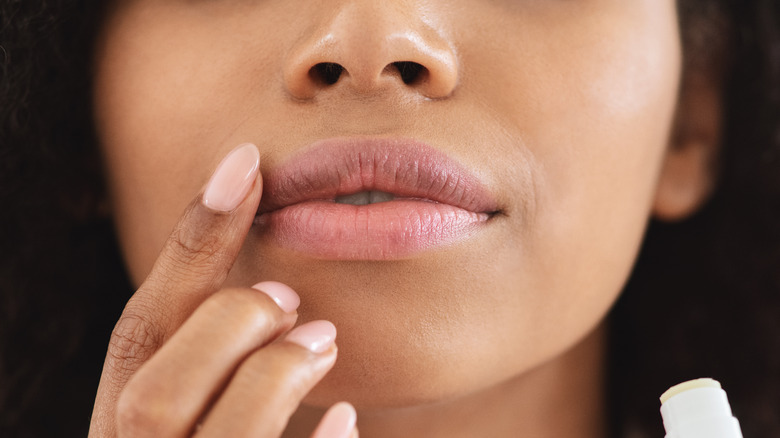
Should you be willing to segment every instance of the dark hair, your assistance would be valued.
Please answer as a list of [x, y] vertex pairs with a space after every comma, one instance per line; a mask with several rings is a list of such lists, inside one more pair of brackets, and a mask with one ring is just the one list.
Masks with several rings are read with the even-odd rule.
[[[663, 436], [656, 397], [670, 385], [689, 378], [711, 375], [724, 383], [747, 437], [780, 436], [780, 269], [780, 173], [780, 6], [773, 0], [679, 0], [688, 68], [724, 68], [725, 139], [721, 153], [719, 187], [710, 202], [695, 216], [679, 224], [652, 223], [630, 282], [610, 315], [609, 393], [613, 436], [622, 436], [631, 429], [653, 436]], [[102, 213], [103, 181], [91, 113], [91, 55], [105, 2], [85, 0], [0, 0], [0, 192], [4, 210], [0, 219], [0, 395], [0, 436], [85, 435], [110, 332], [131, 292], [109, 219]]]
[[103, 2], [86, 0], [1, 0], [0, 5], [0, 194], [3, 204], [0, 216], [0, 345], [0, 436], [85, 436], [110, 331], [130, 293], [109, 221], [99, 214], [104, 185], [92, 127], [90, 59]]
[[774, 0], [734, 1], [683, 0], [680, 4], [687, 69], [708, 69], [716, 76], [718, 68], [724, 67], [724, 139], [719, 159], [719, 182], [713, 198], [693, 217], [675, 224], [652, 221], [634, 271], [610, 317], [610, 397], [613, 419], [613, 436], [630, 436], [626, 431], [639, 430], [651, 437], [663, 436], [658, 396], [671, 385], [697, 377], [715, 377], [727, 391], [736, 417], [741, 421], [744, 437], [780, 437], [780, 4]]

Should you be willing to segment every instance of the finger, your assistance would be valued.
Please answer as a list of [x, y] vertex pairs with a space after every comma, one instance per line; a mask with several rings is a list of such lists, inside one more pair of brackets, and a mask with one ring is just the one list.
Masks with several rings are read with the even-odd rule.
[[152, 316], [157, 318], [156, 323], [166, 323], [171, 332], [207, 297], [220, 288], [231, 268], [256, 215], [262, 189], [262, 180], [259, 176], [259, 152], [253, 144], [244, 144], [231, 151], [220, 163], [200, 196], [192, 201], [169, 236], [149, 275], [129, 302], [126, 311], [131, 310], [137, 306], [143, 312], [148, 312], [149, 306], [159, 310]]
[[158, 352], [149, 359], [131, 378], [122, 392], [117, 404], [117, 434], [122, 437], [188, 437], [208, 406], [222, 389], [237, 366], [253, 351], [261, 347], [292, 327], [296, 318], [295, 309], [300, 301], [295, 292], [281, 283], [263, 282], [250, 289], [223, 289], [205, 301]]
[[247, 144], [238, 147], [225, 157], [207, 184], [204, 192], [191, 203], [169, 237], [148, 278], [129, 301], [111, 336], [97, 395], [89, 436], [115, 436], [115, 404], [120, 392], [129, 378], [159, 347], [208, 295], [216, 291], [227, 275], [251, 225], [261, 196], [262, 184], [259, 175], [259, 153], [254, 145]]
[[302, 399], [310, 390], [332, 367], [336, 358], [335, 327], [328, 321], [313, 321], [297, 327], [287, 334], [284, 339], [254, 352], [240, 366], [219, 399], [206, 417], [197, 437], [278, 437]]
[[346, 402], [339, 402], [331, 407], [325, 414], [317, 427], [313, 433], [311, 438], [350, 438], [357, 437], [356, 421], [357, 417], [356, 411], [352, 405]]

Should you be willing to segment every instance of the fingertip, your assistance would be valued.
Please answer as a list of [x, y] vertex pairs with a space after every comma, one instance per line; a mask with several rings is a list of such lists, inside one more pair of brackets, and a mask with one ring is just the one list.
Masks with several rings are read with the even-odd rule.
[[301, 346], [309, 350], [314, 353], [323, 353], [335, 346], [336, 328], [331, 322], [324, 320], [319, 320], [306, 323], [297, 327], [292, 330], [285, 336], [285, 340]]
[[215, 211], [228, 212], [236, 209], [246, 197], [257, 178], [259, 171], [259, 164], [260, 156], [258, 148], [253, 143], [244, 143], [233, 149], [220, 163], [207, 184], [202, 197], [202, 203], [207, 207]]
[[357, 436], [356, 422], [357, 418], [357, 414], [355, 409], [349, 402], [341, 401], [330, 407], [323, 417], [311, 438], [352, 438]]
[[281, 309], [288, 313], [294, 312], [300, 306], [300, 298], [294, 290], [288, 286], [282, 283], [274, 281], [265, 281], [253, 285], [252, 288], [262, 292], [272, 298]]

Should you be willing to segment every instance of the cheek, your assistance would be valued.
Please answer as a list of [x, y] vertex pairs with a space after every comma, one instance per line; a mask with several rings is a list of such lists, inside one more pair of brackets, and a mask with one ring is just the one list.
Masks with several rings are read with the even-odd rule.
[[[226, 153], [247, 138], [238, 139], [231, 137], [251, 114], [263, 119], [263, 107], [254, 103], [263, 101], [264, 82], [260, 74], [238, 74], [245, 51], [272, 56], [273, 39], [237, 42], [234, 35], [216, 26], [225, 24], [200, 10], [196, 13], [165, 3], [137, 1], [126, 10], [117, 11], [106, 25], [107, 32], [97, 51], [96, 67], [95, 120], [107, 167], [117, 228], [132, 279], [138, 285], [148, 273], [164, 241], [186, 205], [208, 179], [209, 173]], [[262, 69], [269, 59], [255, 56], [253, 67]], [[253, 99], [244, 98], [254, 92]]]
[[[528, 163], [533, 175], [535, 197], [532, 212], [514, 211], [510, 246], [512, 256], [496, 257], [501, 263], [505, 289], [517, 291], [501, 317], [504, 321], [519, 320], [517, 337], [533, 347], [535, 355], [553, 355], [570, 345], [603, 318], [628, 277], [643, 236], [674, 114], [681, 66], [674, 2], [654, 2], [613, 3], [599, 14], [578, 13], [567, 19], [556, 13], [554, 21], [547, 21], [539, 11], [518, 13], [518, 23], [503, 22], [497, 29], [518, 29], [511, 37], [480, 34], [480, 40], [495, 43], [475, 51], [467, 48], [480, 47], [476, 41], [464, 45], [466, 99], [483, 103], [515, 143], [501, 152], [507, 162]], [[503, 181], [512, 181], [514, 168], [504, 170]]]
[[[670, 5], [665, 14], [647, 14], [660, 19], [624, 20], [622, 26], [600, 27], [615, 31], [592, 32], [594, 39], [581, 38], [576, 47], [565, 48], [571, 55], [564, 71], [574, 72], [553, 82], [567, 93], [559, 100], [547, 101], [541, 111], [548, 122], [529, 141], [541, 146], [534, 151], [535, 158], [544, 165], [541, 174], [544, 195], [540, 201], [539, 220], [550, 228], [545, 252], [556, 255], [542, 266], [543, 271], [561, 270], [555, 264], [571, 260], [569, 275], [579, 279], [582, 292], [570, 305], [585, 308], [608, 305], [621, 289], [633, 263], [643, 236], [664, 154], [667, 149], [676, 100], [680, 71], [680, 50], [675, 28], [674, 9]], [[590, 260], [582, 264], [583, 255]], [[553, 279], [561, 279], [561, 275], [552, 275]], [[593, 289], [585, 285], [599, 285]]]

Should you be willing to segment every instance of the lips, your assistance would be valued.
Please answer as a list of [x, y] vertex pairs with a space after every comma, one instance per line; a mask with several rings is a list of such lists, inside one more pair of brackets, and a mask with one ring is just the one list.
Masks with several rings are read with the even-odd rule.
[[317, 142], [281, 166], [264, 173], [264, 192], [255, 222], [263, 234], [279, 245], [317, 258], [341, 260], [383, 260], [404, 258], [426, 250], [451, 244], [477, 232], [498, 210], [496, 201], [477, 177], [458, 163], [441, 152], [423, 143], [406, 139], [338, 138]]

